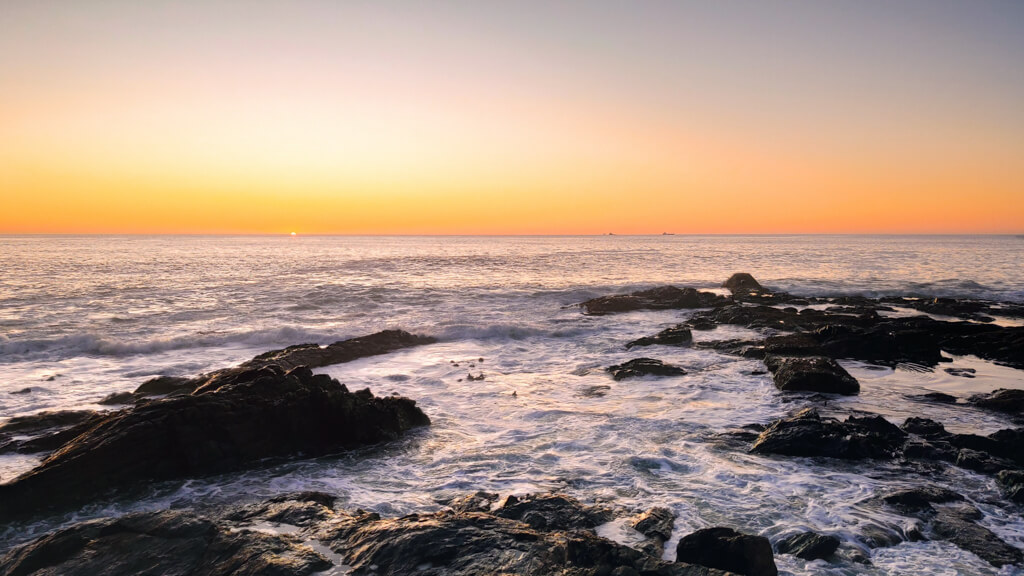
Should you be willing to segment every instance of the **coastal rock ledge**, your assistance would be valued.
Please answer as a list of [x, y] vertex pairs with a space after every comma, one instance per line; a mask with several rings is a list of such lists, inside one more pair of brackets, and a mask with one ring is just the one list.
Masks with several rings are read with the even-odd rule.
[[489, 574], [599, 576], [729, 576], [726, 571], [684, 562], [671, 562], [598, 536], [595, 525], [608, 519], [607, 511], [588, 507], [560, 494], [498, 498], [497, 494], [479, 493], [454, 500], [447, 510], [386, 519], [373, 512], [334, 510], [334, 496], [312, 492], [280, 496], [265, 502], [200, 513], [180, 510], [136, 513], [113, 519], [102, 519], [77, 524], [16, 547], [0, 559], [0, 574], [15, 576], [92, 576], [96, 574], [130, 574], [141, 576], [200, 574], [211, 576], [306, 576], [335, 568], [351, 574], [449, 576]]
[[37, 513], [48, 508], [78, 505], [117, 488], [130, 488], [141, 481], [188, 478], [237, 470], [263, 459], [298, 454], [309, 456], [322, 455], [398, 438], [406, 430], [431, 423], [413, 400], [400, 397], [374, 397], [369, 389], [352, 392], [329, 375], [314, 375], [307, 366], [286, 370], [271, 364], [252, 368], [244, 367], [216, 373], [189, 394], [142, 402], [130, 408], [98, 416], [86, 422], [85, 429], [56, 450], [36, 468], [0, 486], [0, 519], [17, 514]]

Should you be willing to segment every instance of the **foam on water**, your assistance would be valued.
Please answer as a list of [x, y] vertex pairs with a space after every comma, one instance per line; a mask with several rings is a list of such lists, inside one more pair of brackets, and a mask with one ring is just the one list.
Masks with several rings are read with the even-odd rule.
[[[436, 510], [451, 498], [476, 490], [515, 493], [556, 490], [630, 511], [663, 504], [679, 514], [667, 558], [681, 534], [722, 523], [775, 538], [805, 529], [837, 534], [848, 548], [859, 546], [859, 526], [899, 524], [908, 520], [865, 503], [879, 492], [926, 483], [947, 486], [967, 495], [985, 514], [982, 523], [1010, 542], [1024, 548], [1024, 519], [990, 498], [998, 491], [990, 478], [953, 467], [927, 478], [889, 464], [760, 457], [721, 442], [717, 434], [750, 423], [766, 423], [809, 404], [807, 396], [778, 394], [760, 362], [702, 350], [656, 346], [625, 351], [624, 343], [680, 322], [689, 312], [639, 312], [601, 317], [584, 317], [573, 304], [594, 296], [672, 283], [712, 288], [734, 271], [750, 271], [767, 285], [806, 294], [891, 294], [954, 295], [1022, 300], [1024, 275], [1016, 264], [1019, 251], [998, 238], [673, 238], [377, 239], [91, 239], [0, 238], [0, 270], [19, 270], [0, 277], [0, 419], [50, 409], [102, 408], [94, 403], [111, 392], [130, 390], [154, 374], [189, 375], [238, 363], [268, 349], [309, 341], [325, 343], [394, 326], [436, 336], [439, 343], [321, 369], [349, 386], [415, 398], [434, 423], [397, 442], [326, 458], [267, 463], [256, 470], [151, 487], [38, 523], [4, 527], [0, 539], [8, 545], [75, 520], [136, 510], [232, 503], [298, 490], [323, 490], [341, 495], [341, 504], [391, 515]], [[1002, 387], [1024, 387], [1019, 372], [974, 358], [960, 357], [930, 373], [843, 363], [863, 383], [861, 395], [829, 401], [828, 410], [843, 414], [857, 409], [882, 414], [897, 424], [910, 415], [934, 418], [952, 431], [986, 433], [1013, 425], [1002, 417], [961, 405], [927, 404], [908, 398], [932, 390], [963, 396]], [[780, 567], [795, 574], [1006, 573], [946, 543], [908, 543], [871, 551], [872, 564], [804, 562], [789, 556], [778, 556]], [[612, 381], [603, 368], [639, 356], [654, 357], [685, 368], [686, 376]], [[693, 333], [697, 341], [756, 337], [756, 330], [724, 327]], [[1, 457], [0, 476], [6, 478], [37, 463], [32, 457]], [[951, 376], [945, 367], [975, 368], [975, 379]], [[609, 526], [608, 531], [628, 541], [629, 532]]]

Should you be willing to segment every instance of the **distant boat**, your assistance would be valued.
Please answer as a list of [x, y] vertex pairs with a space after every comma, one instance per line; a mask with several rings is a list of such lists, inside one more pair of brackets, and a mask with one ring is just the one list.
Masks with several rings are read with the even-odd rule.
[[614, 236], [615, 234], [610, 232], [605, 235], [611, 236]]
[[664, 236], [670, 235], [674, 235], [674, 233], [663, 232], [662, 235], [666, 235]]

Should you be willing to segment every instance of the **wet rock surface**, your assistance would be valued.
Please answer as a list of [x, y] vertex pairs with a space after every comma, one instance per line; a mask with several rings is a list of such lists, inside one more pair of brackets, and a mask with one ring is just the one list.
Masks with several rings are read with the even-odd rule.
[[976, 522], [984, 516], [977, 508], [965, 502], [963, 496], [952, 491], [936, 487], [921, 487], [895, 492], [882, 497], [882, 501], [903, 513], [923, 521], [924, 530], [917, 538], [933, 540], [946, 540], [963, 549], [972, 552], [996, 567], [1012, 564], [1019, 564], [1024, 558], [1024, 552], [1005, 542], [991, 531]]
[[648, 358], [637, 358], [618, 365], [614, 365], [606, 368], [606, 372], [612, 375], [614, 380], [619, 381], [630, 378], [646, 376], [678, 376], [687, 374], [683, 369], [663, 362], [659, 360]]
[[429, 424], [429, 420], [411, 399], [396, 397], [375, 398], [368, 389], [353, 392], [327, 375], [315, 375], [306, 367], [285, 372], [281, 367], [271, 365], [215, 375], [195, 389], [192, 394], [147, 402], [89, 421], [89, 428], [60, 447], [36, 468], [0, 487], [0, 514], [37, 512], [48, 507], [78, 504], [116, 488], [129, 487], [140, 481], [185, 478], [235, 470], [265, 458], [289, 456], [300, 453], [310, 457], [394, 439], [413, 427]]
[[651, 337], [643, 337], [625, 344], [627, 349], [639, 346], [661, 345], [674, 346], [685, 346], [689, 345], [693, 342], [693, 338], [691, 329], [684, 325], [678, 325], [664, 330]]
[[790, 554], [805, 560], [827, 559], [835, 553], [841, 543], [839, 539], [834, 536], [826, 536], [811, 532], [802, 532], [788, 537], [780, 541], [775, 548], [779, 554]]
[[63, 411], [43, 412], [33, 415], [14, 417], [0, 427], [0, 454], [17, 453], [35, 453], [53, 450], [82, 432], [99, 417], [99, 413], [87, 410], [77, 411]]
[[773, 423], [759, 435], [750, 450], [754, 453], [796, 456], [819, 456], [844, 459], [862, 459], [866, 458], [887, 459], [895, 458], [906, 441], [906, 433], [880, 416], [850, 417], [843, 421], [828, 417], [821, 417], [815, 409], [807, 408], [788, 418], [781, 419]]
[[580, 304], [585, 314], [592, 315], [601, 315], [647, 309], [653, 310], [706, 308], [726, 304], [728, 299], [709, 292], [705, 292], [690, 288], [680, 288], [673, 286], [663, 286], [626, 294], [604, 296], [588, 300]]
[[739, 533], [735, 529], [724, 527], [714, 527], [700, 530], [683, 537], [677, 545], [677, 562], [685, 562], [715, 568], [749, 576], [776, 576], [778, 572], [770, 543], [767, 538]]
[[860, 389], [859, 382], [832, 358], [821, 356], [795, 357], [769, 356], [764, 359], [765, 364], [772, 373], [776, 387], [783, 391], [807, 391], [848, 395], [857, 394]]
[[199, 574], [211, 576], [247, 575], [258, 576], [304, 576], [331, 568], [331, 562], [294, 537], [246, 530], [235, 530], [230, 525], [186, 511], [162, 511], [132, 514], [117, 518], [85, 522], [43, 537], [8, 552], [0, 561], [0, 573], [10, 576], [94, 576], [102, 574], [131, 574], [137, 576], [161, 576]]

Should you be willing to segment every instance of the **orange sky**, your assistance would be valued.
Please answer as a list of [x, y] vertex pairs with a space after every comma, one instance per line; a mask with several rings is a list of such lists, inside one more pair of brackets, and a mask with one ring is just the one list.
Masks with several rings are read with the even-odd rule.
[[451, 4], [215, 2], [205, 6], [111, 1], [73, 4], [42, 1], [0, 7], [0, 233], [217, 233], [470, 234], [970, 232], [1024, 233], [1024, 42], [1013, 25], [1024, 13], [1012, 3], [984, 4], [988, 10], [910, 2], [819, 6], [736, 2], [701, 7], [651, 2], [625, 6], [598, 3], [470, 8]]

